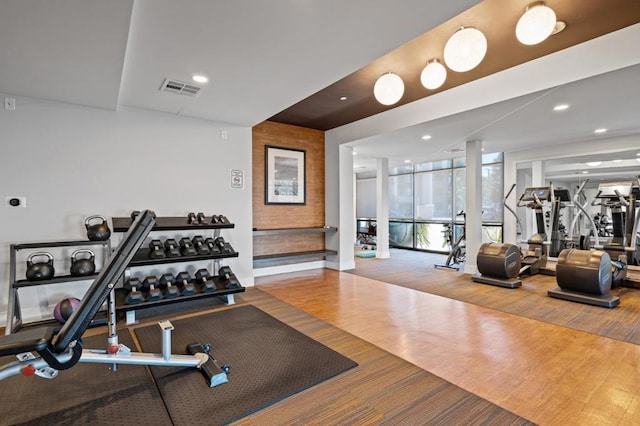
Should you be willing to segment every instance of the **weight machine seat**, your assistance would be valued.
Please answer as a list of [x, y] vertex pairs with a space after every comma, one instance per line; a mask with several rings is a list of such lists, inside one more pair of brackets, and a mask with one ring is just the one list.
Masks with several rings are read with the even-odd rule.
[[72, 342], [79, 340], [107, 298], [113, 286], [122, 275], [136, 252], [155, 224], [155, 213], [146, 209], [137, 217], [123, 238], [122, 242], [105, 262], [101, 271], [87, 291], [80, 304], [56, 335], [53, 327], [39, 327], [0, 337], [0, 355], [13, 355], [25, 352], [37, 351], [39, 353], [47, 352], [58, 354], [65, 352]]
[[37, 351], [45, 349], [51, 340], [55, 331], [55, 327], [50, 327], [45, 326], [41, 327], [33, 328], [17, 333], [0, 337], [0, 356], [11, 355], [15, 355], [26, 352]]

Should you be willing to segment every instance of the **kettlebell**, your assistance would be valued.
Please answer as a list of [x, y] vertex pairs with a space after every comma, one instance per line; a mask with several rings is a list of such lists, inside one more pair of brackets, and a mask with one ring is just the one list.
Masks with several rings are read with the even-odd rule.
[[[53, 256], [47, 252], [36, 252], [28, 255], [27, 261], [26, 278], [30, 281], [35, 281], [48, 280], [53, 278], [55, 273], [53, 261]], [[45, 262], [34, 262], [32, 259], [39, 256], [44, 256], [49, 259]]]
[[[94, 241], [104, 241], [110, 238], [111, 232], [109, 228], [105, 217], [100, 215], [94, 215], [86, 218], [85, 222], [85, 226], [87, 230], [87, 235], [89, 240]], [[101, 223], [96, 223], [91, 226], [90, 222], [95, 219], [101, 219]]]
[[[75, 277], [91, 275], [95, 273], [95, 261], [94, 263], [95, 256], [94, 252], [88, 249], [80, 249], [73, 252], [71, 256], [71, 260], [70, 275]], [[78, 259], [78, 255], [82, 253], [90, 254], [88, 258], [84, 258]]]

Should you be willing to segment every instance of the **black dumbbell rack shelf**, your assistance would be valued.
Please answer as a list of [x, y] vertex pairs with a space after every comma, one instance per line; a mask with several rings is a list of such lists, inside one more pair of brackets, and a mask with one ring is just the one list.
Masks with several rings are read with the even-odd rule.
[[147, 248], [143, 248], [138, 250], [129, 264], [129, 266], [140, 266], [185, 262], [207, 260], [211, 260], [227, 258], [238, 257], [240, 254], [232, 249], [224, 253], [214, 253], [203, 255], [171, 257], [157, 258], [151, 258], [149, 257], [151, 250]]
[[[152, 231], [170, 230], [188, 230], [193, 231], [205, 229], [231, 229], [235, 227], [235, 224], [231, 223], [189, 223], [187, 217], [156, 217], [156, 223], [152, 229]], [[134, 221], [130, 218], [116, 217], [112, 219], [114, 232], [126, 232]], [[211, 216], [207, 216], [207, 220], [211, 220]]]
[[97, 241], [81, 240], [79, 241], [71, 241], [49, 242], [30, 243], [12, 244], [11, 248], [16, 251], [24, 249], [53, 248], [59, 247], [80, 246], [87, 246], [108, 245], [110, 241]]
[[69, 275], [61, 276], [57, 276], [52, 279], [47, 280], [31, 281], [25, 279], [23, 280], [19, 280], [12, 284], [12, 288], [21, 288], [35, 286], [54, 284], [72, 282], [77, 281], [94, 280], [99, 274], [91, 274], [93, 275], [81, 276], [73, 276]]
[[[178, 303], [186, 301], [211, 297], [225, 296], [246, 291], [244, 287], [229, 289], [225, 288], [224, 283], [217, 276], [212, 278], [218, 290], [211, 292], [198, 292], [191, 295], [174, 297], [172, 298], [165, 298], [155, 301], [143, 302], [136, 304], [125, 304], [125, 298], [127, 293], [123, 288], [116, 289], [116, 312], [136, 310], [156, 307], [172, 303]], [[196, 283], [197, 288], [201, 286]]]

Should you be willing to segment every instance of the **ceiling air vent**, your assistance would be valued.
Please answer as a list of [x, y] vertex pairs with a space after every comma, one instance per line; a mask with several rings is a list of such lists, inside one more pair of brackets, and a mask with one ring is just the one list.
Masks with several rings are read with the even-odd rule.
[[178, 80], [166, 78], [161, 85], [160, 90], [176, 94], [190, 96], [197, 96], [201, 89], [200, 87], [184, 82]]
[[455, 153], [464, 152], [464, 149], [456, 148], [452, 148], [448, 150], [443, 151], [446, 153]]

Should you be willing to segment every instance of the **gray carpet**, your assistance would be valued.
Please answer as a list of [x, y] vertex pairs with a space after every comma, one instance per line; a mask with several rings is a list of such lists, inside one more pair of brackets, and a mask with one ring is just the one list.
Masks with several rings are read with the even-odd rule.
[[[16, 376], [0, 381], [0, 392], [1, 409], [0, 425], [138, 425], [143, 424], [166, 425], [171, 423], [162, 399], [146, 367], [121, 365], [115, 373], [110, 370], [110, 365], [80, 363], [70, 369], [61, 371], [55, 379], [49, 380], [34, 376], [30, 377]], [[106, 334], [83, 339], [85, 349], [106, 347]], [[119, 332], [120, 342], [135, 350], [131, 335], [126, 329]], [[0, 366], [15, 360], [14, 355], [0, 358]]]
[[[196, 424], [224, 424], [245, 416], [328, 379], [356, 366], [356, 363], [250, 305], [244, 305], [205, 315], [172, 321], [175, 330], [172, 340], [173, 353], [186, 353], [186, 346], [191, 342], [210, 343], [212, 347], [212, 354], [220, 364], [228, 364], [232, 367], [228, 383], [210, 389], [202, 375], [198, 370], [180, 368], [152, 367], [152, 372], [174, 423], [179, 425]], [[134, 330], [144, 352], [160, 352], [162, 343], [160, 328], [156, 325]]]

